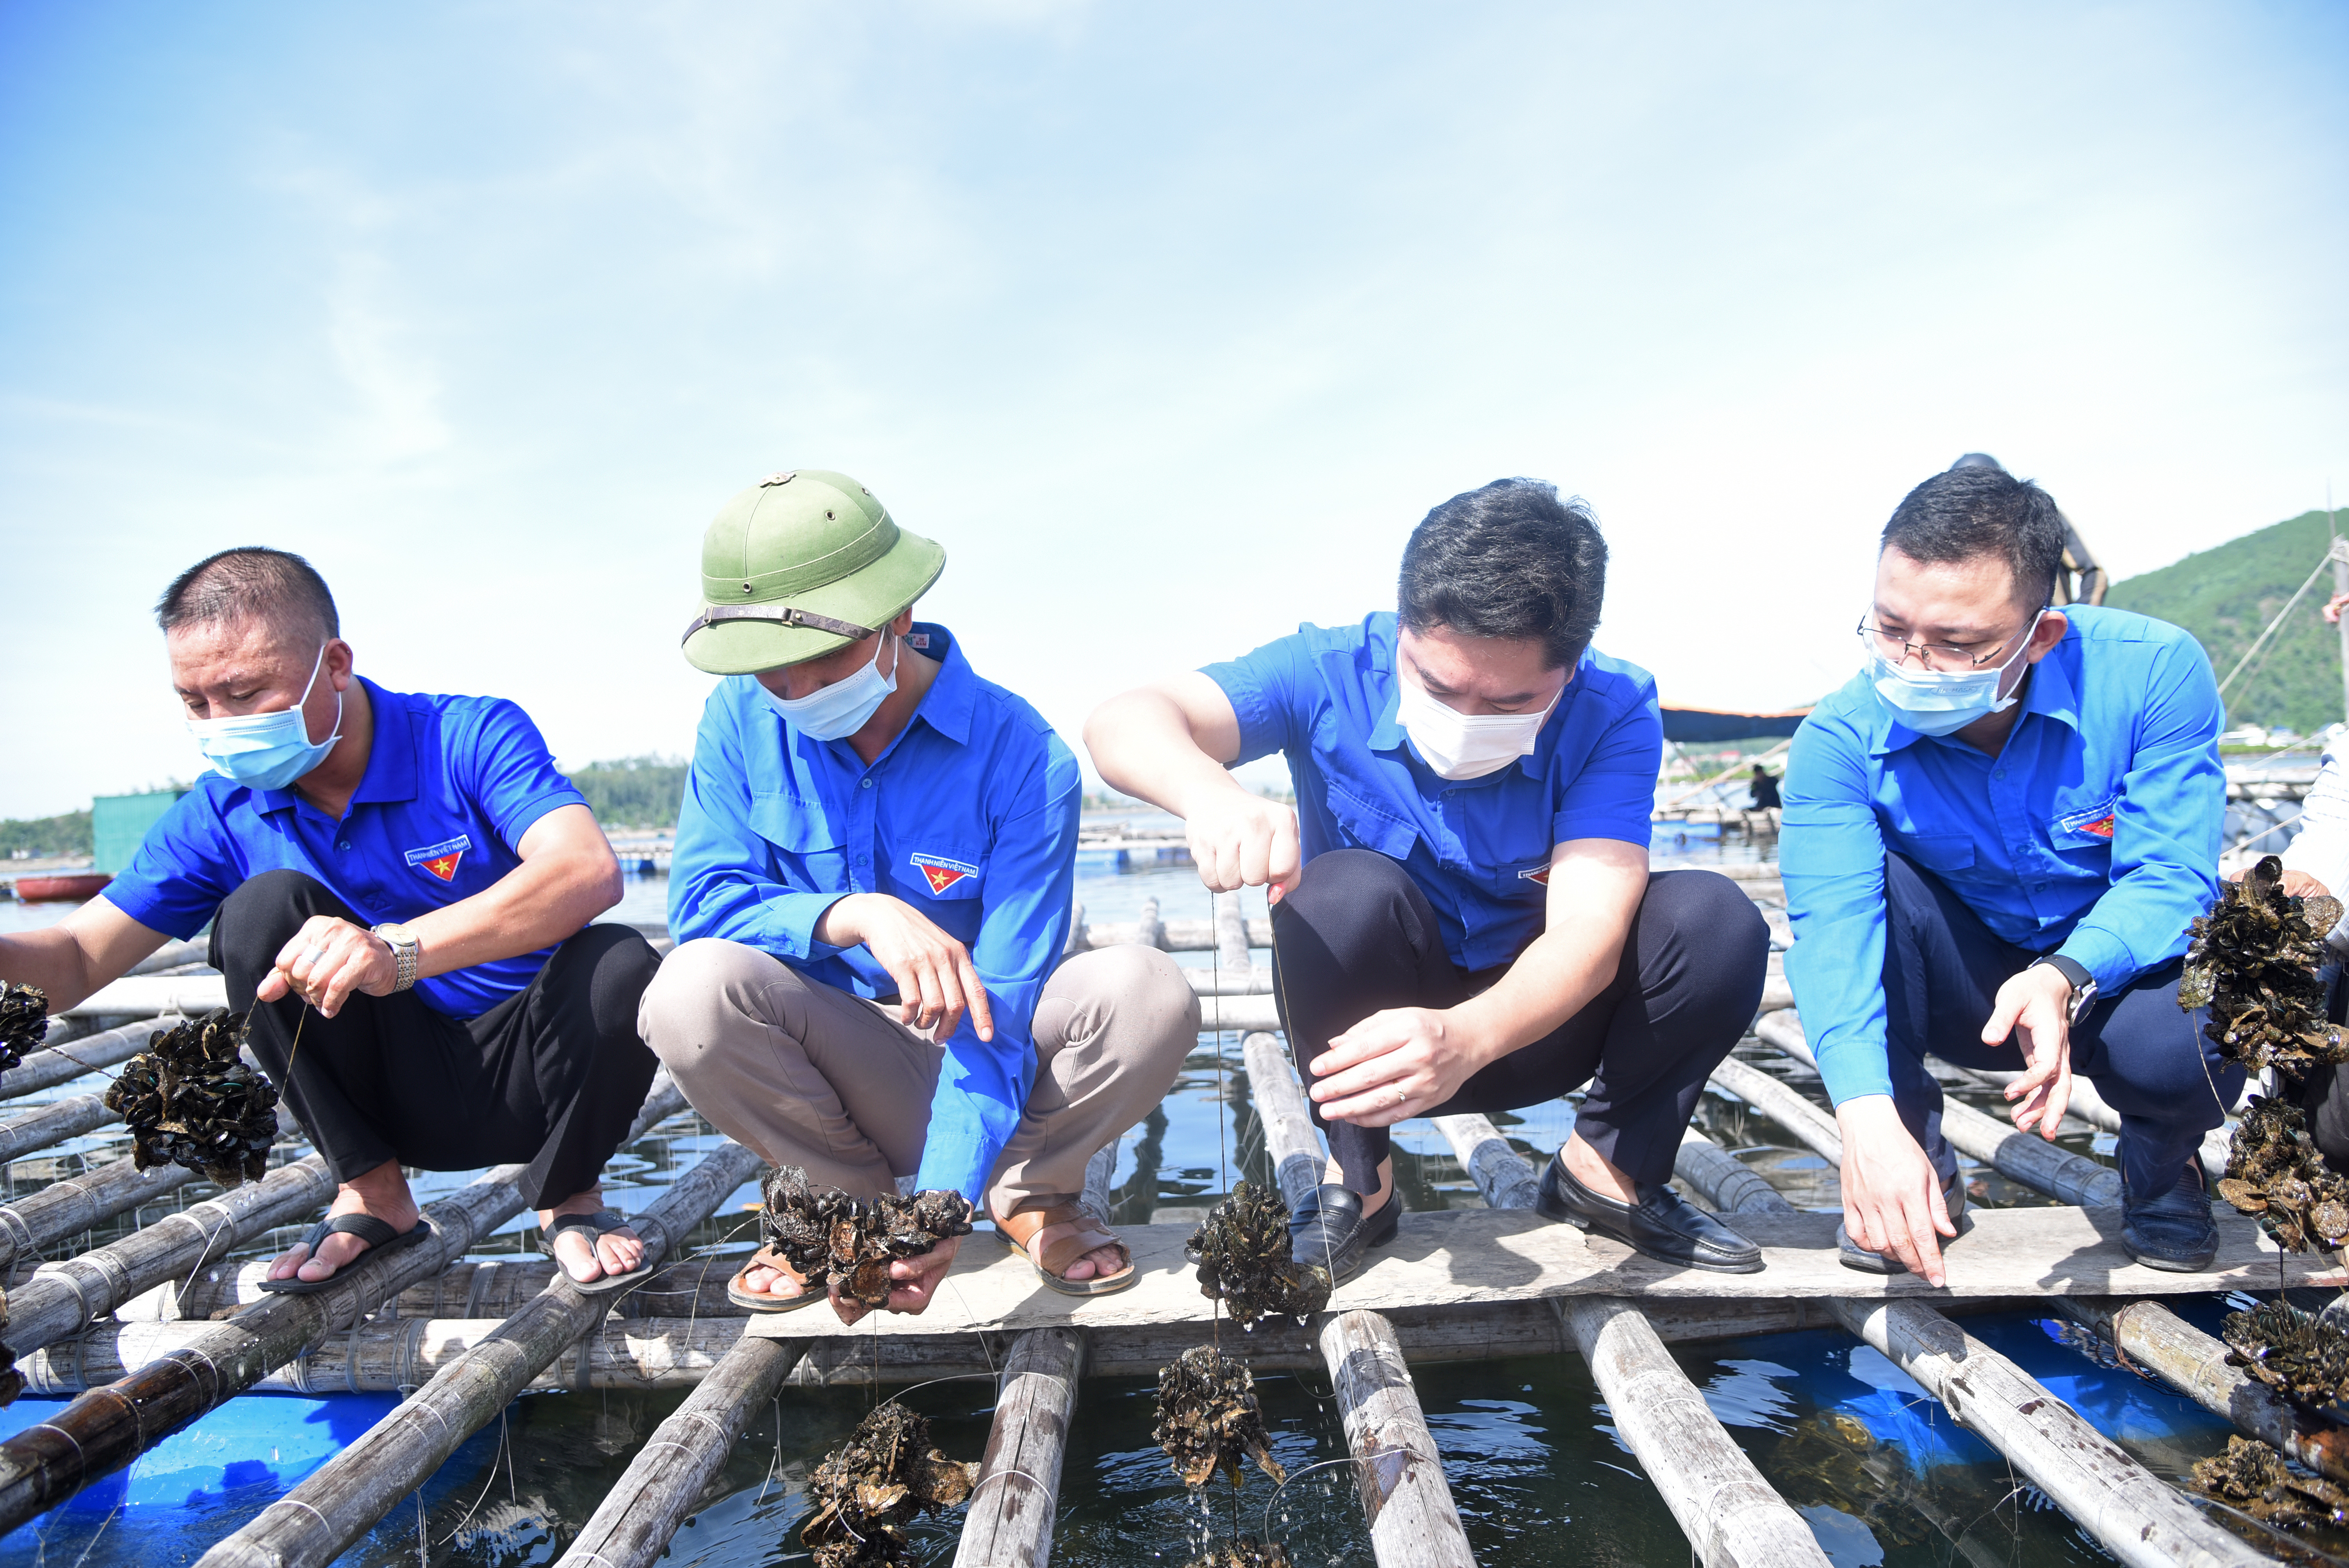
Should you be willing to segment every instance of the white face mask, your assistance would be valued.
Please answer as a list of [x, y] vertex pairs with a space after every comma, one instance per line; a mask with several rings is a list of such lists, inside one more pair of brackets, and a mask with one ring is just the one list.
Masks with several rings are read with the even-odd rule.
[[1911, 670], [1887, 658], [1871, 641], [1865, 667], [1881, 701], [1903, 726], [1925, 737], [1945, 737], [1989, 715], [2008, 710], [2019, 700], [2017, 695], [1999, 696], [2005, 676], [2030, 648], [2028, 633], [2020, 646], [2002, 664], [1991, 669], [1958, 672]]
[[1468, 716], [1451, 708], [1399, 673], [1397, 724], [1405, 731], [1413, 748], [1433, 772], [1448, 779], [1463, 780], [1489, 775], [1532, 753], [1540, 729], [1563, 696], [1563, 690], [1538, 714]]
[[802, 734], [823, 741], [844, 739], [861, 729], [896, 686], [896, 659], [892, 657], [890, 673], [885, 677], [879, 670], [881, 650], [877, 648], [874, 659], [849, 676], [801, 698], [777, 697], [763, 683], [754, 683], [769, 706]]

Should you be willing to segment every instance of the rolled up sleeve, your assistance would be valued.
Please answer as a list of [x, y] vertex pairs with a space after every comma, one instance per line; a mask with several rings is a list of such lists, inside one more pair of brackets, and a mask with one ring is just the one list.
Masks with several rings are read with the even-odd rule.
[[1001, 821], [990, 848], [985, 907], [971, 959], [990, 1000], [994, 1038], [982, 1041], [967, 1013], [946, 1046], [916, 1181], [917, 1190], [953, 1190], [981, 1204], [987, 1181], [1018, 1125], [1037, 1070], [1032, 1023], [1044, 984], [1059, 963], [1070, 933], [1081, 779], [1068, 748], [1054, 738], [1034, 780], [1014, 792], [1012, 804], [1027, 806]]
[[2226, 780], [2216, 745], [2224, 715], [2209, 660], [2199, 646], [2180, 641], [2166, 648], [2156, 666], [2137, 744], [2114, 808], [2110, 885], [2056, 950], [2089, 970], [2106, 995], [2184, 952], [2191, 921], [2205, 912], [2217, 892], [2217, 868], [2226, 806]]
[[1887, 1016], [1882, 975], [1887, 933], [1884, 838], [1872, 803], [1866, 742], [1838, 722], [1806, 721], [1795, 738], [1785, 774], [1779, 854], [1795, 940], [1786, 958], [1786, 974], [1822, 1078], [1833, 1102], [1893, 1092], [1887, 1059]]

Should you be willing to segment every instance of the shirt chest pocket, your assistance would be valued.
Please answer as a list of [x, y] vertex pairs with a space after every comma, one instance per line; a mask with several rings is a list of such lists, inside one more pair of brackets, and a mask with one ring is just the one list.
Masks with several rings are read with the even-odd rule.
[[985, 888], [986, 852], [983, 847], [956, 844], [952, 840], [941, 840], [934, 848], [904, 850], [888, 870], [890, 877], [907, 890], [911, 903], [979, 900]]
[[822, 810], [788, 793], [761, 791], [753, 794], [750, 814], [750, 828], [771, 846], [787, 884], [815, 892], [832, 892], [846, 887], [843, 837]]
[[1334, 779], [1327, 780], [1327, 800], [1330, 812], [1340, 830], [1355, 847], [1366, 848], [1398, 861], [1407, 860], [1419, 837], [1412, 827], [1357, 796]]

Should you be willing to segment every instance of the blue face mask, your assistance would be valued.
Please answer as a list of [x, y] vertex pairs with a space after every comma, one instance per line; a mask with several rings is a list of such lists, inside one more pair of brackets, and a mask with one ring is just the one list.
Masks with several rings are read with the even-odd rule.
[[327, 739], [314, 745], [309, 741], [303, 709], [323, 665], [323, 643], [310, 679], [294, 707], [283, 711], [185, 721], [201, 752], [218, 772], [233, 780], [257, 789], [282, 789], [321, 764], [338, 741], [343, 702], [338, 692], [336, 720]]
[[877, 649], [874, 659], [846, 677], [800, 698], [778, 697], [761, 683], [754, 683], [766, 703], [792, 727], [811, 738], [824, 741], [843, 739], [861, 730], [896, 686], [895, 657], [891, 658], [891, 673], [885, 677], [879, 671], [880, 653]]
[[2027, 634], [2023, 643], [2003, 664], [1992, 669], [1963, 672], [1912, 671], [1886, 658], [1879, 650], [1870, 647], [1867, 668], [1879, 700], [1905, 727], [1927, 737], [1946, 737], [1982, 717], [2013, 707], [2019, 697], [1999, 695], [2005, 676], [2030, 647]]

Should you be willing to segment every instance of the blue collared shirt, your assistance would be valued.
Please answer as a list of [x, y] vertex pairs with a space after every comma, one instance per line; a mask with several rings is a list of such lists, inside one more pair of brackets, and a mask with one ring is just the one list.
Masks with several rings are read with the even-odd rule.
[[[406, 922], [484, 892], [520, 864], [519, 841], [541, 816], [585, 799], [555, 768], [538, 729], [518, 706], [500, 698], [394, 693], [362, 678], [375, 726], [366, 769], [342, 820], [335, 820], [291, 789], [261, 790], [208, 772], [148, 832], [129, 867], [109, 883], [102, 896], [133, 920], [173, 937], [192, 937], [236, 887], [263, 872], [291, 868], [319, 881], [369, 924]], [[553, 951], [550, 947], [418, 981], [417, 995], [438, 1012], [455, 1017], [474, 1017], [528, 985]]]
[[1785, 775], [1780, 852], [1795, 938], [1785, 968], [1831, 1099], [1889, 1094], [1882, 970], [1886, 935], [1884, 867], [1888, 849], [1906, 855], [1944, 883], [2003, 941], [2039, 953], [2057, 953], [2084, 965], [2106, 995], [2185, 951], [2189, 923], [2215, 897], [2226, 786], [2216, 742], [2224, 718], [2208, 657], [2189, 634], [2165, 623], [2113, 608], [2066, 606], [2067, 634], [2031, 671], [2021, 717], [1996, 758], [1955, 738], [1921, 738], [1894, 718], [1863, 673], [1820, 704], [1796, 734]]
[[1232, 703], [1242, 733], [1238, 762], [1285, 752], [1296, 790], [1302, 852], [1307, 860], [1333, 848], [1364, 847], [1402, 861], [1437, 913], [1446, 950], [1456, 966], [1473, 972], [1508, 964], [1542, 931], [1551, 853], [1557, 843], [1596, 837], [1647, 845], [1663, 738], [1654, 684], [1646, 671], [1587, 648], [1528, 756], [1478, 779], [1446, 780], [1423, 763], [1397, 723], [1396, 614], [1378, 611], [1352, 625], [1327, 629], [1309, 624], [1238, 659], [1205, 667]]
[[724, 678], [707, 702], [678, 821], [669, 898], [669, 923], [678, 941], [719, 937], [763, 949], [813, 980], [869, 998], [896, 994], [899, 986], [864, 946], [843, 949], [819, 942], [813, 933], [824, 911], [846, 894], [880, 892], [905, 902], [966, 946], [989, 997], [995, 1038], [980, 1041], [967, 1013], [947, 1039], [916, 1181], [919, 1190], [954, 1189], [975, 1202], [1017, 1125], [1036, 1070], [1031, 1016], [1069, 935], [1081, 781], [1073, 756], [1027, 702], [974, 674], [947, 631], [918, 622], [908, 643], [943, 664], [907, 726], [869, 769], [845, 741], [814, 741], [786, 724], [747, 676]]

